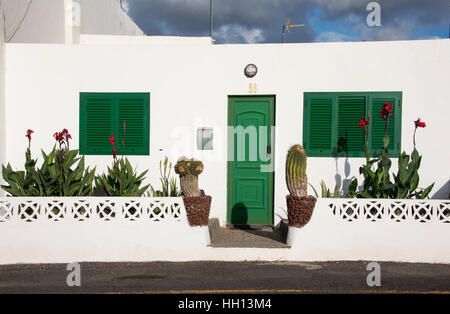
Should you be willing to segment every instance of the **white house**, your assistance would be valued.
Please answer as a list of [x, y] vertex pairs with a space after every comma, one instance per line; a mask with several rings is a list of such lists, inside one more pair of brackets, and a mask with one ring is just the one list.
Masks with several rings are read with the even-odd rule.
[[[199, 179], [200, 186], [212, 199], [211, 217], [218, 217], [221, 223], [276, 224], [286, 216], [285, 154], [292, 144], [301, 143], [309, 154], [307, 172], [309, 181], [318, 191], [321, 179], [332, 189], [336, 180], [344, 185], [354, 177], [360, 178], [359, 168], [365, 161], [361, 145], [364, 140], [358, 121], [369, 113], [373, 120], [370, 142], [373, 150], [380, 149], [384, 126], [379, 116], [381, 105], [387, 101], [395, 107], [388, 131], [391, 137], [389, 151], [395, 165], [397, 153], [413, 151], [414, 122], [419, 116], [428, 126], [416, 134], [417, 149], [423, 157], [420, 173], [420, 187], [436, 182], [430, 197], [447, 200], [450, 192], [448, 164], [450, 149], [447, 144], [449, 108], [450, 39], [411, 41], [235, 45], [212, 45], [210, 38], [165, 38], [138, 36], [143, 34], [113, 0], [104, 20], [90, 19], [95, 13], [83, 15], [84, 10], [97, 13], [102, 1], [81, 1], [81, 18], [80, 37], [76, 28], [67, 29], [62, 3], [58, 2], [58, 15], [42, 24], [38, 32], [33, 24], [33, 14], [39, 15], [40, 8], [33, 2], [29, 17], [24, 19], [15, 36], [10, 33], [13, 27], [6, 24], [7, 44], [1, 39], [0, 106], [0, 163], [9, 162], [15, 168], [23, 167], [27, 128], [33, 130], [32, 151], [35, 157], [39, 157], [41, 148], [47, 151], [54, 145], [52, 134], [63, 128], [69, 129], [74, 137], [70, 148], [79, 148], [89, 164], [97, 166], [99, 173], [112, 163], [109, 139], [112, 133], [121, 134], [123, 120], [127, 122], [126, 155], [140, 171], [150, 169], [147, 181], [157, 186], [159, 182], [159, 161], [168, 156], [173, 163], [180, 156], [196, 157], [204, 162], [205, 168]], [[242, 133], [230, 133], [230, 127], [243, 127]], [[254, 136], [258, 140], [239, 142], [239, 137], [248, 139]], [[244, 73], [248, 64], [251, 71], [257, 69], [257, 73]], [[2, 1], [3, 9], [8, 9], [9, 1]], [[253, 162], [239, 163], [241, 156]], [[43, 6], [56, 1], [37, 1]]]

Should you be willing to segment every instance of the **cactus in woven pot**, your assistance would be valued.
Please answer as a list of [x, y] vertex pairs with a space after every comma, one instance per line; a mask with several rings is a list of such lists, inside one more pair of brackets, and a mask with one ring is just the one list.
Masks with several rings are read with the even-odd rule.
[[289, 150], [287, 155], [286, 164], [286, 181], [288, 189], [291, 195], [298, 197], [303, 197], [307, 195], [307, 178], [306, 171], [307, 161], [307, 157], [305, 152], [301, 145], [293, 145]]
[[211, 196], [204, 196], [203, 197], [198, 185], [198, 176], [203, 172], [203, 162], [193, 159], [189, 159], [185, 157], [181, 157], [175, 166], [175, 172], [180, 176], [180, 184], [183, 194], [183, 201], [186, 209], [188, 221], [191, 226], [207, 226], [208, 224], [211, 202]]
[[306, 153], [302, 147], [303, 146], [297, 144], [291, 147], [288, 152], [286, 160], [286, 182], [290, 195], [287, 195], [286, 199], [287, 203], [289, 224], [292, 227], [302, 227], [310, 221], [317, 200], [315, 197], [307, 195], [307, 177], [306, 173], [307, 157]]

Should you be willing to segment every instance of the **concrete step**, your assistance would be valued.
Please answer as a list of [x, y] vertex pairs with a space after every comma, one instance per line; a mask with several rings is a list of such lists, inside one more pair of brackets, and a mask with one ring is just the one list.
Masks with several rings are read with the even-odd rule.
[[215, 218], [209, 219], [209, 229], [211, 242], [210, 247], [231, 248], [290, 248], [290, 246], [286, 244], [287, 228], [283, 221], [278, 229], [272, 226], [260, 225], [246, 225], [244, 226], [230, 225], [224, 228], [220, 227], [219, 219]]

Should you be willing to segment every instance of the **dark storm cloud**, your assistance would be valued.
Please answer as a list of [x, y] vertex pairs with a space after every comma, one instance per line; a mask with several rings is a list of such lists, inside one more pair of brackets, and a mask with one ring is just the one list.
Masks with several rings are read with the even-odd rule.
[[[258, 32], [262, 33], [262, 42], [279, 42], [281, 38], [281, 27], [289, 16], [293, 22], [304, 23], [306, 19], [306, 10], [309, 6], [305, 1], [283, 0], [225, 0], [221, 1], [215, 0], [214, 5], [214, 31], [219, 36], [218, 41], [245, 42]], [[179, 35], [204, 36], [209, 34], [209, 0], [128, 0], [129, 6], [129, 14], [148, 35]], [[311, 28], [307, 28], [292, 34], [292, 40], [299, 41], [312, 41], [316, 35]], [[245, 35], [251, 37], [246, 40]]]
[[[450, 11], [448, 7], [450, 1], [446, 0], [377, 0], [381, 7], [383, 15], [388, 18], [401, 17], [406, 16], [412, 18], [416, 18], [421, 22], [430, 24], [449, 23]], [[320, 6], [326, 10], [329, 19], [336, 19], [343, 18], [351, 14], [359, 14], [366, 9], [368, 3], [372, 2], [372, 0], [310, 0], [308, 1]]]
[[[306, 28], [296, 29], [289, 34], [289, 42], [310, 42], [322, 38], [334, 38], [323, 34], [334, 34], [335, 38], [346, 38], [352, 40], [359, 40], [363, 39], [376, 40], [406, 39], [415, 38], [413, 30], [422, 26], [429, 27], [438, 26], [447, 28], [450, 21], [450, 10], [448, 6], [449, 0], [378, 0], [382, 10], [382, 27], [376, 28], [368, 28], [364, 21], [367, 15], [366, 7], [370, 0], [214, 0], [214, 27], [215, 37], [218, 43], [275, 42], [280, 42], [281, 36], [281, 27], [288, 17], [295, 23], [306, 23]], [[124, 0], [129, 8], [129, 14], [148, 35], [208, 36], [209, 32], [209, 0]], [[324, 30], [311, 22], [313, 17], [317, 15], [319, 11], [320, 20], [331, 24], [330, 29]], [[348, 26], [345, 30], [337, 30], [343, 22]]]

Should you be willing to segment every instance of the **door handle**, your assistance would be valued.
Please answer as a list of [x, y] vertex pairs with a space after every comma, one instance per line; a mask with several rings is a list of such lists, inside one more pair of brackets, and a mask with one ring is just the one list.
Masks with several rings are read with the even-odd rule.
[[270, 155], [272, 150], [271, 149], [271, 145], [268, 145], [267, 148], [267, 154]]

